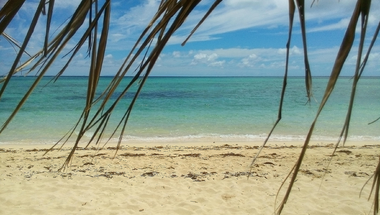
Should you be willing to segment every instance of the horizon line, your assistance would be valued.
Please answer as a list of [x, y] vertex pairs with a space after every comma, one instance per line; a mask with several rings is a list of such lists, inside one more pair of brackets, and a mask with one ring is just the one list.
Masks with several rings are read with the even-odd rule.
[[[219, 75], [221, 76], [213, 75], [197, 75], [199, 76], [193, 75], [152, 75], [148, 77], [165, 78], [175, 77], [176, 78], [180, 77], [187, 78], [212, 78], [235, 77], [243, 77], [241, 78], [248, 77], [258, 77], [256, 78], [263, 77], [267, 78], [269, 77], [278, 78], [282, 78], [285, 76], [264, 76], [256, 75], [258, 76], [252, 75], [253, 76], [237, 75]], [[87, 75], [63, 75], [59, 77], [90, 77]], [[27, 78], [38, 77], [35, 75], [13, 75], [13, 77], [23, 77]], [[290, 75], [287, 77], [291, 77], [304, 78], [305, 76]], [[363, 75], [362, 78], [374, 77], [378, 78], [380, 75], [376, 76], [367, 76]], [[321, 75], [318, 75], [314, 76], [311, 77], [329, 77], [331, 76]], [[113, 77], [115, 76], [109, 75], [102, 75], [99, 77]], [[55, 77], [55, 75], [46, 75], [43, 77]], [[353, 76], [339, 76], [345, 78], [350, 77], [348, 78], [353, 78]], [[132, 75], [127, 75], [126, 78], [133, 77], [135, 77]], [[5, 76], [0, 76], [1, 77], [7, 77]]]

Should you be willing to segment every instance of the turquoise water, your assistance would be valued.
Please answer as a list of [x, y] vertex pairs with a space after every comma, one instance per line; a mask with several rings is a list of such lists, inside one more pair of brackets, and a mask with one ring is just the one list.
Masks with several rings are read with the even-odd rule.
[[[278, 77], [150, 77], [145, 85], [133, 111], [124, 136], [125, 142], [133, 140], [150, 141], [196, 141], [200, 140], [227, 141], [260, 141], [264, 139], [276, 120], [282, 84], [282, 78]], [[85, 102], [87, 83], [87, 77], [62, 77], [55, 83], [46, 84], [51, 78], [45, 77], [9, 126], [0, 136], [0, 144], [13, 143], [52, 143], [60, 139], [74, 124], [80, 115]], [[306, 97], [303, 78], [291, 77], [288, 82], [282, 120], [273, 134], [272, 140], [303, 140], [314, 117], [325, 88], [328, 78], [317, 77], [313, 79], [313, 91], [315, 99], [308, 105]], [[380, 116], [380, 107], [379, 78], [364, 78], [360, 81], [348, 140], [380, 140], [379, 122], [369, 125], [367, 124]], [[342, 78], [321, 116], [314, 133], [313, 140], [336, 140], [344, 121], [352, 82], [351, 78]], [[4, 122], [21, 97], [33, 81], [34, 77], [13, 77], [0, 103], [0, 123]], [[110, 129], [106, 131], [106, 137], [110, 136], [111, 131], [125, 111], [132, 94], [127, 94], [124, 101], [117, 108], [111, 119]], [[111, 81], [111, 77], [102, 77], [98, 88], [103, 89]], [[122, 87], [127, 84], [129, 80], [124, 80]], [[137, 83], [132, 90], [137, 89]], [[116, 94], [121, 93], [120, 88]]]

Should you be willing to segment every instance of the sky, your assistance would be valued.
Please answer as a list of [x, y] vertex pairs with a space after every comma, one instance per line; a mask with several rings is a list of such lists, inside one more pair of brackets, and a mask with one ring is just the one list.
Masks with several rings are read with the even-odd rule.
[[[159, 58], [151, 74], [155, 76], [283, 76], [285, 70], [286, 44], [289, 25], [288, 16], [288, 0], [224, 0], [183, 47], [181, 44], [213, 3], [213, 0], [203, 0], [190, 15], [169, 41]], [[355, 0], [318, 0], [312, 6], [312, 0], [306, 0], [306, 22], [309, 59], [313, 76], [326, 76], [330, 75], [335, 58], [356, 2]], [[154, 0], [128, 0], [122, 1], [114, 0], [111, 4], [111, 23], [104, 65], [102, 75], [112, 75], [116, 73], [138, 37], [155, 13], [161, 1]], [[9, 35], [19, 41], [23, 41], [38, 2], [34, 0], [28, 0], [5, 31]], [[294, 76], [304, 76], [303, 48], [298, 15], [296, 13], [291, 45], [289, 75]], [[53, 34], [76, 8], [80, 1], [76, 0], [56, 1], [52, 26]], [[0, 36], [0, 76], [7, 74], [18, 51], [10, 43]], [[66, 70], [65, 75], [88, 75], [89, 62], [85, 46], [80, 54], [74, 58], [72, 65]], [[28, 47], [27, 51], [32, 54], [38, 51], [43, 43], [44, 35], [44, 27], [46, 18], [42, 15]], [[365, 51], [380, 20], [380, 1], [372, 1]], [[364, 75], [377, 77], [380, 73], [380, 67], [379, 63], [380, 51], [379, 41], [376, 42]], [[358, 41], [360, 37], [359, 30], [357, 30], [354, 47], [341, 74], [349, 76], [354, 74]], [[55, 75], [62, 67], [65, 59], [60, 58], [49, 70], [48, 75]], [[74, 40], [68, 44], [65, 54], [76, 44]], [[0, 0], [0, 7], [5, 4], [5, 0]], [[134, 67], [128, 74], [133, 75]]]

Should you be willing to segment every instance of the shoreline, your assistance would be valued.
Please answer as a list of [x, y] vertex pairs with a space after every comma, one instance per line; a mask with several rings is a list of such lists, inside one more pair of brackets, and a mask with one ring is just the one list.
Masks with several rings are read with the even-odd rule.
[[[0, 214], [63, 214], [67, 213], [84, 214], [248, 214], [273, 214], [274, 208], [282, 198], [286, 189], [282, 189], [275, 205], [276, 195], [281, 184], [298, 158], [302, 142], [268, 142], [251, 171], [249, 167], [262, 142], [251, 143], [229, 142], [209, 143], [205, 142], [185, 143], [148, 143], [144, 145], [138, 143], [123, 145], [116, 155], [114, 145], [109, 145], [100, 151], [91, 146], [87, 149], [79, 148], [76, 152], [70, 166], [63, 171], [57, 171], [63, 164], [70, 149], [69, 144], [60, 151], [56, 150], [42, 156], [48, 147], [44, 145], [0, 145], [0, 172], [1, 170], [0, 200], [3, 204]], [[365, 214], [371, 211], [372, 199], [367, 201], [372, 181], [364, 187], [361, 198], [359, 198], [360, 190], [376, 168], [380, 156], [378, 142], [348, 142], [345, 147], [339, 147], [329, 166], [333, 145], [329, 142], [324, 143], [312, 142], [305, 157], [292, 192], [282, 214]]]
[[[120, 146], [123, 147], [134, 146], [138, 146], [142, 147], [147, 146], [215, 146], [219, 146], [227, 144], [229, 145], [250, 146], [261, 146], [265, 141], [232, 141], [228, 140], [220, 141], [216, 141], [212, 139], [202, 140], [195, 141], [191, 140], [187, 141], [129, 141], [123, 141]], [[1, 144], [0, 142], [0, 148], [14, 148], [18, 149], [27, 148], [48, 148], [52, 147], [55, 143], [33, 143], [29, 144], [16, 142]], [[268, 141], [265, 147], [291, 146], [295, 146], [300, 147], [304, 145], [304, 141], [290, 141], [286, 140], [284, 141], [276, 140], [274, 141]], [[339, 147], [352, 146], [377, 145], [380, 141], [372, 140], [365, 140], [361, 141], [346, 141], [344, 146], [340, 142]], [[325, 140], [321, 141], [310, 141], [309, 146], [320, 146], [335, 145], [336, 141]], [[115, 147], [118, 143], [114, 141], [110, 142], [105, 145], [106, 147]], [[68, 142], [63, 146], [66, 148], [71, 148], [74, 144], [74, 142]], [[97, 147], [102, 146], [105, 144], [102, 142], [96, 146], [93, 142], [88, 147]], [[87, 145], [88, 142], [82, 141], [79, 143], [79, 147], [83, 147]], [[54, 148], [58, 148], [63, 144], [59, 144]]]

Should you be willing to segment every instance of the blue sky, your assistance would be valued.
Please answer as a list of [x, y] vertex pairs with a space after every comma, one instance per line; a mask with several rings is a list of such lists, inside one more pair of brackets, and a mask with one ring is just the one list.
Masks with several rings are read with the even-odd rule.
[[[191, 38], [185, 46], [180, 45], [213, 2], [209, 0], [203, 0], [181, 27], [175, 34], [161, 54], [151, 75], [218, 76], [282, 76], [284, 72], [285, 54], [288, 26], [288, 1], [282, 0], [224, 0]], [[319, 0], [314, 3], [313, 7], [305, 8], [306, 12], [309, 59], [311, 64], [312, 74], [316, 76], [325, 76], [330, 74], [335, 57], [356, 2], [355, 0]], [[138, 1], [129, 0], [125, 1], [112, 1], [112, 9], [111, 22], [108, 46], [102, 75], [112, 75], [118, 70], [136, 39], [155, 13], [160, 2], [155, 0], [144, 0]], [[36, 6], [36, 1], [27, 1], [16, 18], [5, 31], [17, 40], [22, 41]], [[293, 76], [304, 76], [303, 52], [298, 19], [296, 14], [291, 51], [289, 74]], [[55, 18], [52, 26], [53, 32], [65, 20], [78, 4], [80, 0], [56, 1]], [[13, 48], [4, 38], [0, 37], [0, 75], [6, 74], [16, 54]], [[67, 70], [65, 75], [87, 75], [89, 60], [86, 56], [85, 47], [80, 55], [76, 56], [72, 64]], [[42, 16], [27, 50], [30, 54], [38, 51], [43, 41], [45, 17]], [[380, 54], [380, 46], [376, 44], [364, 75], [372, 76], [380, 74], [379, 58]], [[368, 44], [380, 19], [380, 1], [372, 1], [371, 15], [369, 19]], [[357, 33], [355, 46], [343, 70], [343, 75], [352, 75], [354, 70], [356, 47], [359, 37]], [[52, 67], [48, 74], [53, 76], [63, 65], [64, 60], [59, 59]], [[74, 41], [69, 44], [66, 52], [75, 45]], [[309, 0], [305, 3], [310, 6], [313, 1]], [[4, 5], [4, 0], [0, 0], [0, 6]], [[133, 68], [129, 74], [133, 74]]]

